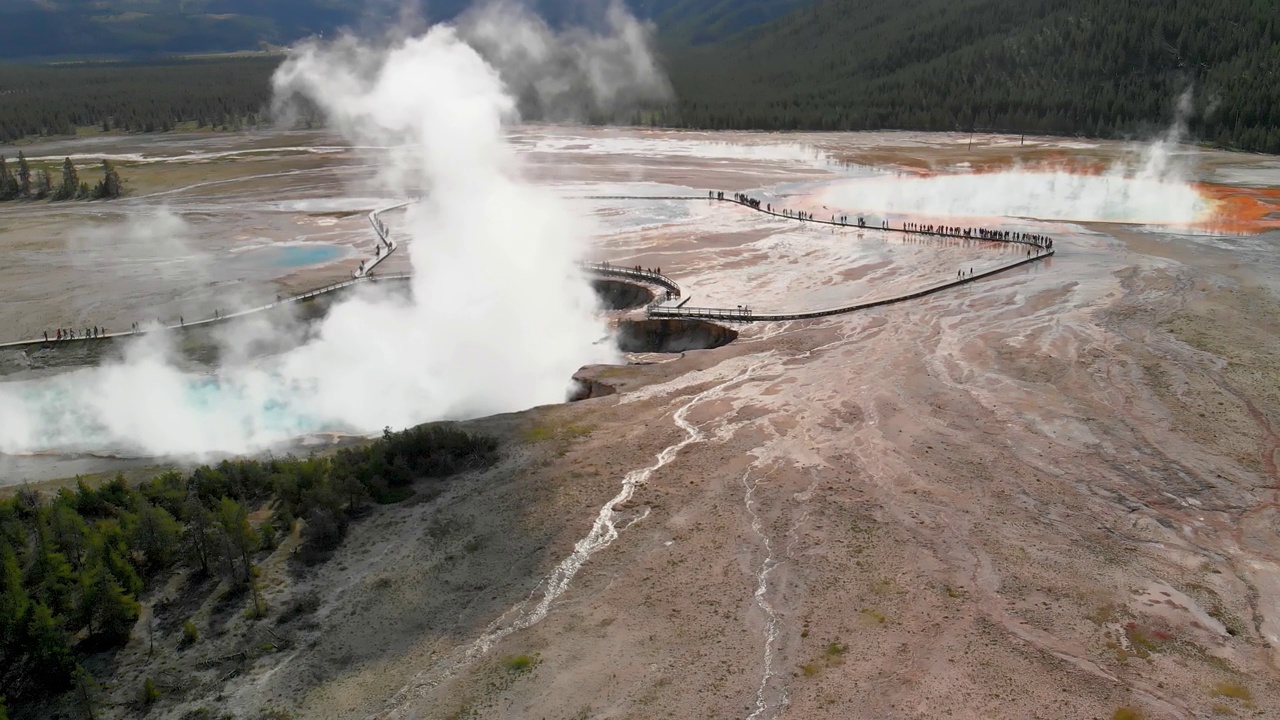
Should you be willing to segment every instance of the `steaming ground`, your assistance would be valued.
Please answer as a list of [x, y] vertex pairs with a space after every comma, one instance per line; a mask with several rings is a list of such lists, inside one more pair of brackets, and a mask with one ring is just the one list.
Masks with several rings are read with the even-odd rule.
[[[1176, 151], [1153, 185], [1127, 185], [1131, 205], [1100, 209], [1088, 198], [1042, 210], [994, 170], [1060, 163], [1101, 168], [1144, 166], [1115, 144], [1028, 140], [897, 134], [786, 136], [615, 131], [523, 127], [512, 136], [534, 179], [572, 196], [644, 193], [674, 188], [739, 190], [812, 211], [912, 214], [956, 206], [949, 187], [992, 224], [1055, 235], [1057, 258], [915, 302], [828, 320], [751, 326], [733, 345], [590, 371], [618, 391], [618, 395], [475, 421], [505, 439], [505, 462], [485, 476], [459, 479], [441, 496], [383, 508], [358, 524], [336, 558], [308, 577], [292, 576], [285, 563], [295, 538], [261, 563], [267, 603], [277, 609], [314, 587], [324, 598], [312, 619], [274, 627], [274, 640], [235, 613], [219, 636], [180, 654], [177, 637], [159, 637], [153, 657], [141, 633], [114, 661], [121, 704], [158, 665], [176, 668], [179, 688], [155, 712], [174, 718], [203, 705], [250, 717], [277, 708], [300, 718], [407, 717], [1086, 718], [1135, 707], [1148, 717], [1263, 716], [1280, 700], [1280, 540], [1275, 531], [1280, 318], [1271, 201], [1266, 162], [1243, 155]], [[575, 200], [569, 205], [597, 218], [593, 257], [664, 269], [701, 303], [786, 308], [856, 299], [1000, 259], [983, 246], [918, 244], [868, 231], [808, 229], [721, 204]], [[182, 162], [154, 162], [125, 171], [155, 189], [171, 171], [193, 187], [166, 196], [176, 217], [225, 209], [231, 234], [262, 220], [241, 207], [253, 194], [308, 203], [344, 196], [343, 181], [365, 173], [356, 154], [282, 150], [252, 153], [250, 179], [236, 180], [235, 162], [205, 178]], [[3, 291], [88, 285], [44, 298], [62, 312], [85, 312], [84, 292], [108, 305], [123, 283], [107, 274], [67, 274], [22, 257]], [[332, 137], [296, 135], [197, 141], [200, 152], [226, 152], [231, 141], [256, 149], [336, 145]], [[1150, 215], [1191, 195], [1218, 217]], [[133, 139], [120, 152], [180, 155], [188, 149]], [[245, 287], [274, 294], [273, 282], [323, 280], [325, 267]], [[0, 218], [9, 244], [32, 216], [23, 208]], [[204, 666], [200, 661], [250, 651], [245, 663]], [[193, 233], [193, 248], [218, 248], [212, 229]], [[1214, 224], [1249, 229], [1248, 237], [1205, 233]], [[203, 623], [215, 601], [199, 597], [190, 614]], [[1201, 184], [1247, 176], [1239, 190]], [[316, 184], [294, 192], [295, 166]], [[520, 655], [535, 660], [526, 672], [504, 662]], [[848, 194], [861, 183], [897, 190]], [[153, 296], [187, 298], [179, 285]], [[23, 315], [4, 304], [4, 324]], [[966, 180], [930, 181], [956, 171]]]

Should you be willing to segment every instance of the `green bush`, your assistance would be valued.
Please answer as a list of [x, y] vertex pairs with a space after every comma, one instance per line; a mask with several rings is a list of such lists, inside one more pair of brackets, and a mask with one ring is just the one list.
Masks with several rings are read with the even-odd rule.
[[523, 673], [528, 672], [534, 668], [539, 662], [539, 658], [537, 654], [534, 655], [524, 655], [510, 656], [503, 659], [502, 664], [508, 670], [517, 673]]

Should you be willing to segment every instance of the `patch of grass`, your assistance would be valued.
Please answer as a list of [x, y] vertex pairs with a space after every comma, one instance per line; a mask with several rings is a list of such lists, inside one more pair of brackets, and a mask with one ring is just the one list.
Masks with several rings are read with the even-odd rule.
[[525, 429], [521, 436], [526, 443], [538, 443], [553, 440], [566, 441], [584, 437], [590, 434], [593, 429], [590, 425], [574, 423], [559, 424], [552, 422], [540, 422]]
[[444, 720], [470, 720], [479, 717], [479, 713], [477, 709], [473, 707], [470, 703], [465, 703], [455, 711], [446, 716]]
[[1101, 626], [1105, 624], [1115, 622], [1118, 618], [1117, 607], [1111, 603], [1106, 603], [1095, 609], [1094, 612], [1085, 617], [1097, 625]]
[[1211, 707], [1211, 711], [1214, 715], [1223, 716], [1235, 716], [1236, 714], [1234, 710], [1226, 705], [1218, 704], [1213, 704]]
[[1120, 707], [1112, 714], [1112, 720], [1143, 720], [1144, 716], [1139, 709], [1131, 707]]
[[508, 670], [515, 673], [526, 673], [532, 670], [540, 661], [539, 655], [536, 653], [533, 655], [524, 655], [508, 656], [502, 660], [502, 665]]
[[863, 616], [879, 624], [887, 624], [887, 617], [877, 610], [870, 608], [865, 608], [860, 611]]
[[1138, 657], [1146, 659], [1153, 652], [1161, 651], [1172, 638], [1168, 633], [1162, 631], [1144, 627], [1132, 621], [1125, 624], [1125, 634], [1132, 649], [1132, 654]]
[[1252, 698], [1251, 693], [1248, 688], [1234, 683], [1220, 682], [1213, 687], [1211, 694], [1214, 696], [1230, 698], [1241, 701], [1247, 704], [1252, 702]]
[[840, 665], [844, 662], [843, 656], [847, 651], [847, 645], [836, 640], [827, 644], [823, 649], [822, 655], [813, 661], [799, 666], [803, 676], [808, 677], [816, 676], [826, 669]]

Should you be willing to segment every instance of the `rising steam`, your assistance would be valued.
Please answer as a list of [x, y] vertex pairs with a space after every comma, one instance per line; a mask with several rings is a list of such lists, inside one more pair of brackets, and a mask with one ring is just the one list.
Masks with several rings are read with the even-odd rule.
[[1127, 223], [1187, 227], [1212, 220], [1214, 206], [1190, 181], [1193, 169], [1177, 149], [1186, 136], [1186, 120], [1193, 107], [1189, 91], [1176, 102], [1175, 120], [1168, 131], [1153, 143], [1145, 145], [1101, 172], [1081, 172], [1065, 167], [1014, 167], [1003, 171], [968, 174], [946, 174], [921, 177], [864, 179], [835, 185], [825, 192], [823, 202], [830, 206], [853, 211], [945, 217], [1021, 217], [1048, 220]]
[[[504, 137], [504, 124], [516, 119], [515, 102], [496, 70], [450, 26], [434, 26], [423, 35], [376, 47], [349, 39], [297, 48], [273, 78], [280, 103], [303, 98], [353, 145], [397, 148], [379, 159], [386, 169], [381, 178], [389, 187], [426, 194], [408, 213], [409, 251], [414, 270], [411, 301], [367, 292], [333, 307], [310, 342], [266, 362], [236, 361], [211, 376], [178, 369], [161, 334], [131, 344], [122, 362], [46, 379], [0, 385], [0, 451], [10, 453], [56, 450], [109, 450], [156, 455], [189, 455], [253, 452], [317, 430], [367, 433], [432, 420], [511, 411], [564, 400], [573, 373], [584, 364], [611, 360], [617, 351], [598, 341], [607, 334], [591, 289], [577, 265], [591, 231], [561, 199], [522, 180], [520, 163]], [[621, 37], [594, 56], [586, 45], [571, 67], [595, 69], [585, 86], [598, 107], [646, 90], [654, 65], [635, 37]], [[235, 357], [247, 338], [232, 336], [223, 357]], [[633, 71], [620, 71], [618, 48], [624, 48]], [[485, 35], [490, 49], [502, 36], [494, 25]], [[583, 77], [577, 70], [566, 82], [572, 86]], [[639, 78], [639, 88], [623, 87]]]

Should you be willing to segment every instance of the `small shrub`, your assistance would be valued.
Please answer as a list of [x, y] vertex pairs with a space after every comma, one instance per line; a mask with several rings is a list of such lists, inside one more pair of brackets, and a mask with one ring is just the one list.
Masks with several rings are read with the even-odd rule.
[[309, 591], [290, 602], [276, 619], [277, 624], [283, 624], [300, 617], [312, 614], [320, 607], [321, 601], [319, 594], [314, 591]]
[[193, 644], [199, 640], [200, 634], [198, 628], [191, 620], [186, 620], [183, 625], [183, 643], [187, 645]]
[[1140, 710], [1130, 707], [1120, 707], [1112, 714], [1112, 720], [1142, 720], [1144, 717]]
[[144, 706], [151, 706], [159, 699], [160, 695], [159, 691], [152, 678], [146, 678], [141, 692], [141, 701]]
[[389, 486], [384, 483], [380, 483], [371, 487], [370, 492], [375, 502], [381, 505], [387, 505], [400, 503], [414, 496], [415, 493], [413, 488], [408, 486]]
[[274, 550], [278, 545], [278, 539], [276, 529], [273, 523], [269, 519], [260, 525], [258, 531], [262, 548], [266, 550]]
[[510, 656], [503, 659], [502, 664], [507, 670], [518, 673], [530, 672], [538, 663], [539, 659], [537, 654], [534, 655], [524, 655]]
[[345, 516], [328, 508], [318, 507], [309, 512], [302, 533], [302, 540], [299, 551], [299, 557], [305, 565], [314, 565], [328, 560], [341, 543], [347, 528]]

